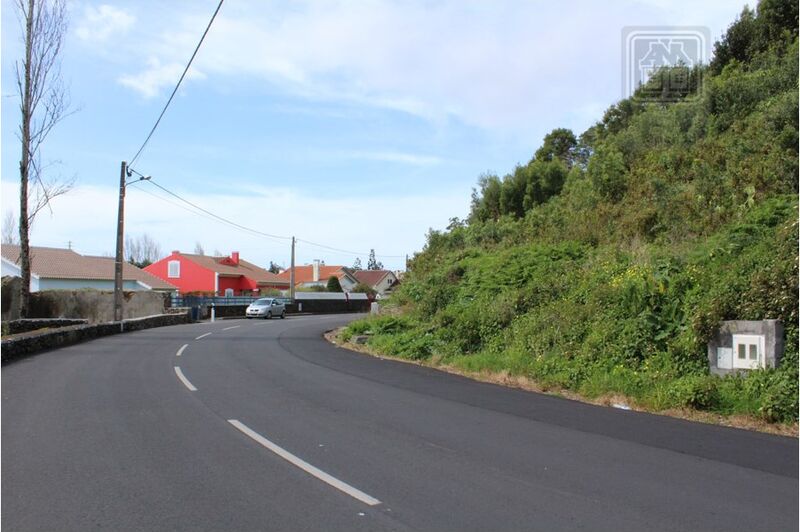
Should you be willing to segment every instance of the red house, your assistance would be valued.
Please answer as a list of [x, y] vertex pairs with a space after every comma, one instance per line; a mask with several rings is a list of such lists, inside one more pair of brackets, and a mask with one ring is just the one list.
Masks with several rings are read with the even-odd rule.
[[217, 257], [189, 254], [184, 254], [174, 250], [171, 255], [148, 266], [143, 270], [178, 287], [179, 293], [204, 292], [224, 296], [257, 295], [269, 289], [288, 290], [289, 283], [280, 279], [277, 275], [246, 261], [239, 259], [239, 252], [232, 252], [229, 257]]

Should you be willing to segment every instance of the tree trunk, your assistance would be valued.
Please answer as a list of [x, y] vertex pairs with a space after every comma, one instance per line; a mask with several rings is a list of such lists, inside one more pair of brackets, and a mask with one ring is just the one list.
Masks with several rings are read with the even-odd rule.
[[22, 151], [20, 165], [20, 219], [19, 223], [20, 241], [20, 251], [19, 258], [21, 273], [20, 302], [19, 310], [21, 319], [27, 317], [29, 312], [30, 282], [31, 278], [30, 261], [28, 200], [28, 181], [30, 168], [31, 120], [32, 91], [31, 82], [34, 7], [35, 0], [28, 0], [28, 11], [25, 18], [26, 31], [25, 40], [24, 83], [21, 105], [22, 121], [21, 128]]

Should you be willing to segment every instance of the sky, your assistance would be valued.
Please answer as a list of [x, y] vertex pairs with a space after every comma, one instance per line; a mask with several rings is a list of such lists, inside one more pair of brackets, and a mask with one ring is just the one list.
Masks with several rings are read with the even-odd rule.
[[[503, 175], [529, 160], [548, 131], [564, 126], [579, 134], [601, 118], [605, 109], [623, 96], [621, 29], [631, 26], [705, 26], [716, 40], [744, 7], [740, 0], [541, 1], [397, 0], [306, 1], [226, 0], [178, 93], [134, 168], [165, 188], [220, 217], [277, 237], [298, 237], [297, 263], [352, 264], [357, 256], [365, 265], [371, 248], [386, 268], [403, 269], [405, 256], [422, 250], [428, 229], [444, 229], [452, 218], [468, 215], [471, 190], [484, 172]], [[217, 0], [68, 1], [69, 17], [61, 68], [74, 111], [54, 129], [41, 150], [50, 179], [74, 180], [74, 187], [36, 217], [31, 232], [31, 245], [68, 247], [87, 255], [114, 253], [120, 163], [133, 157], [155, 122], [216, 7]], [[260, 265], [289, 265], [290, 241], [238, 229], [197, 212], [148, 182], [126, 187], [125, 233], [135, 237], [147, 234], [159, 243], [164, 256], [174, 249], [191, 254], [199, 242], [206, 254], [240, 252], [242, 258]], [[20, 27], [12, 0], [2, 0], [0, 143], [0, 208], [18, 215], [19, 105], [13, 66], [23, 56]]]

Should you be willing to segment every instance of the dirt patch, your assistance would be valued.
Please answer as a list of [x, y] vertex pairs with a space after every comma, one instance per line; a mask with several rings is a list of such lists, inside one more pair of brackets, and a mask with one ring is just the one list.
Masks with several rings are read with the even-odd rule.
[[660, 411], [649, 410], [633, 403], [630, 398], [619, 394], [605, 395], [595, 398], [588, 398], [580, 395], [573, 391], [559, 388], [544, 386], [534, 380], [524, 376], [511, 374], [507, 371], [495, 372], [472, 372], [447, 364], [440, 363], [436, 360], [426, 361], [415, 361], [376, 353], [368, 344], [358, 344], [342, 341], [340, 337], [342, 327], [325, 333], [325, 338], [335, 345], [349, 350], [376, 357], [435, 369], [475, 380], [528, 391], [553, 395], [585, 403], [668, 416], [702, 423], [719, 425], [785, 436], [798, 437], [798, 424], [772, 424], [753, 417], [741, 415], [727, 416], [719, 414], [688, 409], [672, 409]]

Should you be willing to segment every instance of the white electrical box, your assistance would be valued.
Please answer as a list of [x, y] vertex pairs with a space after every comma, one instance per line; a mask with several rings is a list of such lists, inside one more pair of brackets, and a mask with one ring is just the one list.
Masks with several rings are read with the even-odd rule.
[[732, 360], [734, 369], [756, 369], [765, 367], [765, 359], [764, 355], [765, 345], [765, 337], [762, 335], [740, 334], [734, 334], [733, 339]]
[[717, 368], [724, 369], [733, 369], [733, 348], [719, 347], [717, 349]]

